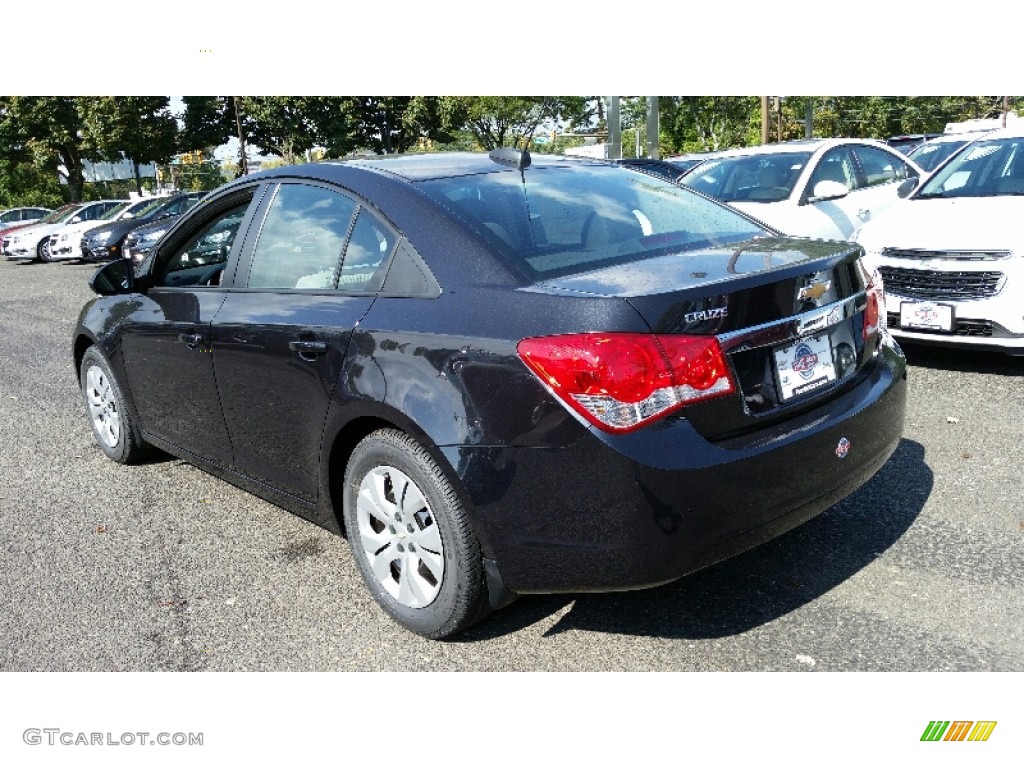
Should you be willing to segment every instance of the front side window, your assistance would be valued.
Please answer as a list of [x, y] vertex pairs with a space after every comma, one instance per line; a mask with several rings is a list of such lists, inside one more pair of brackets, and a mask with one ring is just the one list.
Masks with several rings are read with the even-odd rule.
[[282, 184], [278, 189], [267, 213], [254, 250], [247, 285], [251, 288], [298, 289], [331, 289], [336, 285], [343, 247], [356, 209], [355, 201], [330, 189], [306, 184]]
[[789, 198], [812, 153], [807, 152], [778, 152], [709, 159], [683, 178], [680, 183], [725, 202], [753, 201], [758, 202], [775, 202]]
[[227, 260], [249, 204], [247, 199], [222, 211], [204, 225], [183, 244], [165, 253], [160, 253], [154, 268], [154, 285], [165, 286], [189, 286], [218, 284], [217, 278]]
[[879, 185], [901, 180], [908, 178], [910, 167], [895, 155], [876, 147], [866, 146], [858, 146], [853, 150], [859, 162], [861, 170], [864, 176], [864, 183], [867, 187]]
[[821, 159], [813, 172], [808, 184], [807, 195], [814, 197], [816, 185], [822, 181], [835, 181], [841, 183], [851, 191], [858, 188], [856, 172], [852, 155], [849, 149], [845, 147], [839, 147], [828, 151]]

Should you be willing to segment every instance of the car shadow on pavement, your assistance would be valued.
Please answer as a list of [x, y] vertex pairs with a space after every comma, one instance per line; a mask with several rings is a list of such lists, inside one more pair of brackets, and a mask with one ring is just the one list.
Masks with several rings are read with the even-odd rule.
[[891, 458], [871, 480], [842, 502], [783, 536], [740, 555], [669, 584], [647, 590], [613, 594], [524, 597], [458, 637], [455, 641], [469, 642], [485, 640], [515, 632], [573, 605], [544, 635], [548, 636], [573, 630], [680, 639], [710, 639], [736, 635], [779, 618], [817, 599], [874, 561], [903, 535], [920, 513], [933, 488], [933, 474], [924, 461], [924, 447], [904, 438]]
[[938, 370], [1013, 376], [1024, 376], [1024, 356], [1011, 356], [1004, 353], [971, 349], [949, 348], [909, 344], [900, 344], [910, 365]]

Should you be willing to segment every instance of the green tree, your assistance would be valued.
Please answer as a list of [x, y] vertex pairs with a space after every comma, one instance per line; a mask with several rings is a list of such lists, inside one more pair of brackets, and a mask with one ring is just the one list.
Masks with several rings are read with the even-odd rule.
[[471, 131], [481, 146], [488, 150], [506, 146], [522, 147], [528, 145], [537, 130], [546, 124], [571, 123], [579, 122], [588, 111], [587, 97], [567, 97], [541, 96], [527, 97], [485, 96], [481, 97], [462, 97], [465, 117], [465, 128]]
[[123, 157], [132, 161], [136, 191], [141, 193], [142, 185], [139, 169], [140, 163], [167, 163], [175, 153], [178, 128], [176, 119], [169, 111], [169, 97], [97, 97], [81, 101], [79, 110], [83, 132], [98, 149], [104, 159], [116, 161]]
[[[752, 144], [759, 142], [760, 101], [758, 97], [714, 96], [697, 96], [667, 97], [659, 97], [659, 118], [661, 131], [669, 152], [709, 151]], [[752, 133], [751, 124], [752, 116], [756, 116], [758, 128]]]
[[28, 152], [38, 166], [55, 177], [59, 174], [66, 180], [69, 200], [74, 203], [83, 200], [84, 182], [84, 160], [100, 160], [102, 155], [93, 140], [82, 131], [81, 107], [90, 97], [71, 97], [63, 96], [49, 97], [8, 96], [0, 98], [0, 143], [13, 153]]

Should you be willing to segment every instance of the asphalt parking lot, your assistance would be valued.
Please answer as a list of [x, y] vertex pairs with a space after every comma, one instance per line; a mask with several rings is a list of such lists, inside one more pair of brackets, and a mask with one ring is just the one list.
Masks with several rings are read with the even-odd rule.
[[409, 634], [390, 621], [364, 591], [344, 540], [174, 458], [128, 468], [111, 462], [96, 448], [85, 417], [70, 356], [70, 333], [80, 307], [91, 295], [85, 282], [95, 267], [70, 263], [26, 264], [2, 261], [0, 267], [0, 552], [0, 670], [100, 671], [115, 670], [468, 670], [863, 671], [1024, 671], [1024, 486], [1024, 361], [998, 355], [910, 348], [910, 397], [904, 440], [883, 471], [851, 497], [812, 521], [767, 545], [669, 585], [642, 592], [606, 595], [525, 597], [451, 642], [432, 642]]

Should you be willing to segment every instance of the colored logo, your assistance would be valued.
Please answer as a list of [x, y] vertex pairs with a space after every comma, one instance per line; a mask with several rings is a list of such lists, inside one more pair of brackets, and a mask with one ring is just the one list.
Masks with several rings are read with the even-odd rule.
[[987, 741], [995, 728], [997, 721], [930, 721], [920, 740], [925, 741]]
[[921, 322], [933, 322], [937, 320], [938, 314], [936, 310], [930, 305], [924, 305], [919, 308], [915, 309], [915, 315]]
[[842, 459], [845, 458], [849, 451], [851, 443], [847, 438], [843, 437], [839, 441], [835, 452], [838, 458]]
[[832, 282], [827, 280], [825, 281], [815, 281], [804, 287], [798, 292], [797, 301], [805, 301], [809, 300], [817, 303], [828, 290]]
[[793, 362], [791, 368], [805, 379], [810, 379], [818, 362], [818, 356], [810, 348], [806, 343], [801, 343], [796, 348]]

